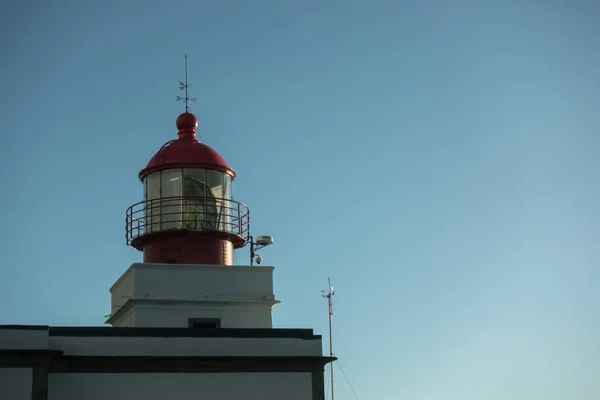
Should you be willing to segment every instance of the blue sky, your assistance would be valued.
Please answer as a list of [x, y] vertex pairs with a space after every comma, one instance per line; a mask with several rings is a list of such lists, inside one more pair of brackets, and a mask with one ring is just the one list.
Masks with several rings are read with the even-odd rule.
[[[1, 17], [0, 177], [4, 188], [1, 198], [0, 324], [102, 325], [109, 310], [109, 286], [142, 254], [124, 245], [125, 208], [143, 198], [137, 175], [162, 144], [176, 136], [175, 119], [184, 106], [174, 101], [183, 72], [183, 52], [188, 52], [201, 140], [218, 150], [238, 173], [233, 189], [235, 198], [251, 207], [254, 234], [274, 234], [277, 244], [261, 253], [267, 265], [275, 265], [275, 292], [282, 303], [273, 310], [277, 327], [308, 327], [327, 335], [327, 307], [320, 295], [330, 275], [336, 287], [334, 325], [336, 354], [360, 399], [588, 400], [600, 397], [599, 247], [600, 223], [600, 75], [600, 6], [593, 1], [305, 1], [84, 1], [26, 2], [3, 6]], [[342, 376], [338, 373], [338, 399], [354, 398]], [[236, 254], [240, 264], [248, 258], [246, 251]]]

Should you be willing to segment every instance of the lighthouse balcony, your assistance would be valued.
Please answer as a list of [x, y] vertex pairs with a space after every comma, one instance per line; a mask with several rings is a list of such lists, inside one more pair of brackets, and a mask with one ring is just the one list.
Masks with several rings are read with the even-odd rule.
[[245, 243], [249, 237], [249, 207], [233, 200], [211, 197], [185, 196], [178, 196], [147, 200], [137, 203], [128, 208], [126, 212], [126, 238], [127, 244], [141, 250], [145, 238], [150, 235], [160, 234], [164, 232], [191, 232], [211, 234], [215, 234], [230, 238], [239, 243]]

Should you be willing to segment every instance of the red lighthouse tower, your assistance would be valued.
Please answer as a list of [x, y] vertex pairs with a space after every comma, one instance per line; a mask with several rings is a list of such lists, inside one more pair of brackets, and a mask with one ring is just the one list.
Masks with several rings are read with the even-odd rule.
[[181, 88], [186, 90], [185, 101], [187, 110], [176, 119], [178, 138], [164, 144], [138, 175], [144, 186], [144, 200], [129, 207], [126, 213], [126, 236], [127, 244], [143, 252], [144, 263], [208, 264], [219, 265], [233, 265], [233, 249], [243, 247], [249, 239], [249, 208], [243, 204], [232, 200], [232, 182], [236, 176], [235, 172], [215, 150], [198, 140], [196, 134], [198, 119], [189, 112], [188, 101], [193, 100], [187, 94], [187, 65], [186, 61], [186, 82], [181, 84]]

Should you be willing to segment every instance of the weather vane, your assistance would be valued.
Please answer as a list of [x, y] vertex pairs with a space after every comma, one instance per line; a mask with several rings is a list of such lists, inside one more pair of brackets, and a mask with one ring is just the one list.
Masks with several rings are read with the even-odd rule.
[[188, 94], [188, 88], [192, 87], [192, 84], [188, 84], [187, 59], [187, 53], [185, 53], [185, 83], [183, 82], [179, 82], [180, 91], [185, 89], [185, 97], [177, 96], [176, 99], [177, 101], [181, 101], [181, 100], [185, 101], [185, 105], [186, 113], [189, 112], [189, 101], [197, 102], [197, 98], [190, 98]]

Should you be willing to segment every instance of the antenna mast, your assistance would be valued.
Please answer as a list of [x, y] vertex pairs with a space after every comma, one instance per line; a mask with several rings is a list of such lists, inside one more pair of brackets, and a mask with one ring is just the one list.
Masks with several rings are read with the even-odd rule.
[[[327, 298], [328, 300], [329, 327], [329, 337], [330, 353], [330, 357], [333, 357], [333, 352], [332, 329], [332, 318], [333, 312], [332, 297], [335, 293], [333, 288], [331, 284], [331, 278], [328, 278], [328, 291], [322, 291], [322, 297]], [[334, 375], [333, 360], [330, 364], [331, 386], [331, 400], [334, 400]]]
[[188, 94], [188, 88], [192, 87], [192, 84], [188, 84], [188, 72], [187, 57], [187, 53], [185, 53], [185, 83], [180, 81], [179, 84], [180, 90], [184, 90], [185, 88], [185, 97], [177, 96], [176, 99], [177, 101], [181, 101], [181, 100], [185, 101], [185, 110], [187, 114], [189, 111], [189, 101], [197, 102], [197, 98], [190, 98]]

